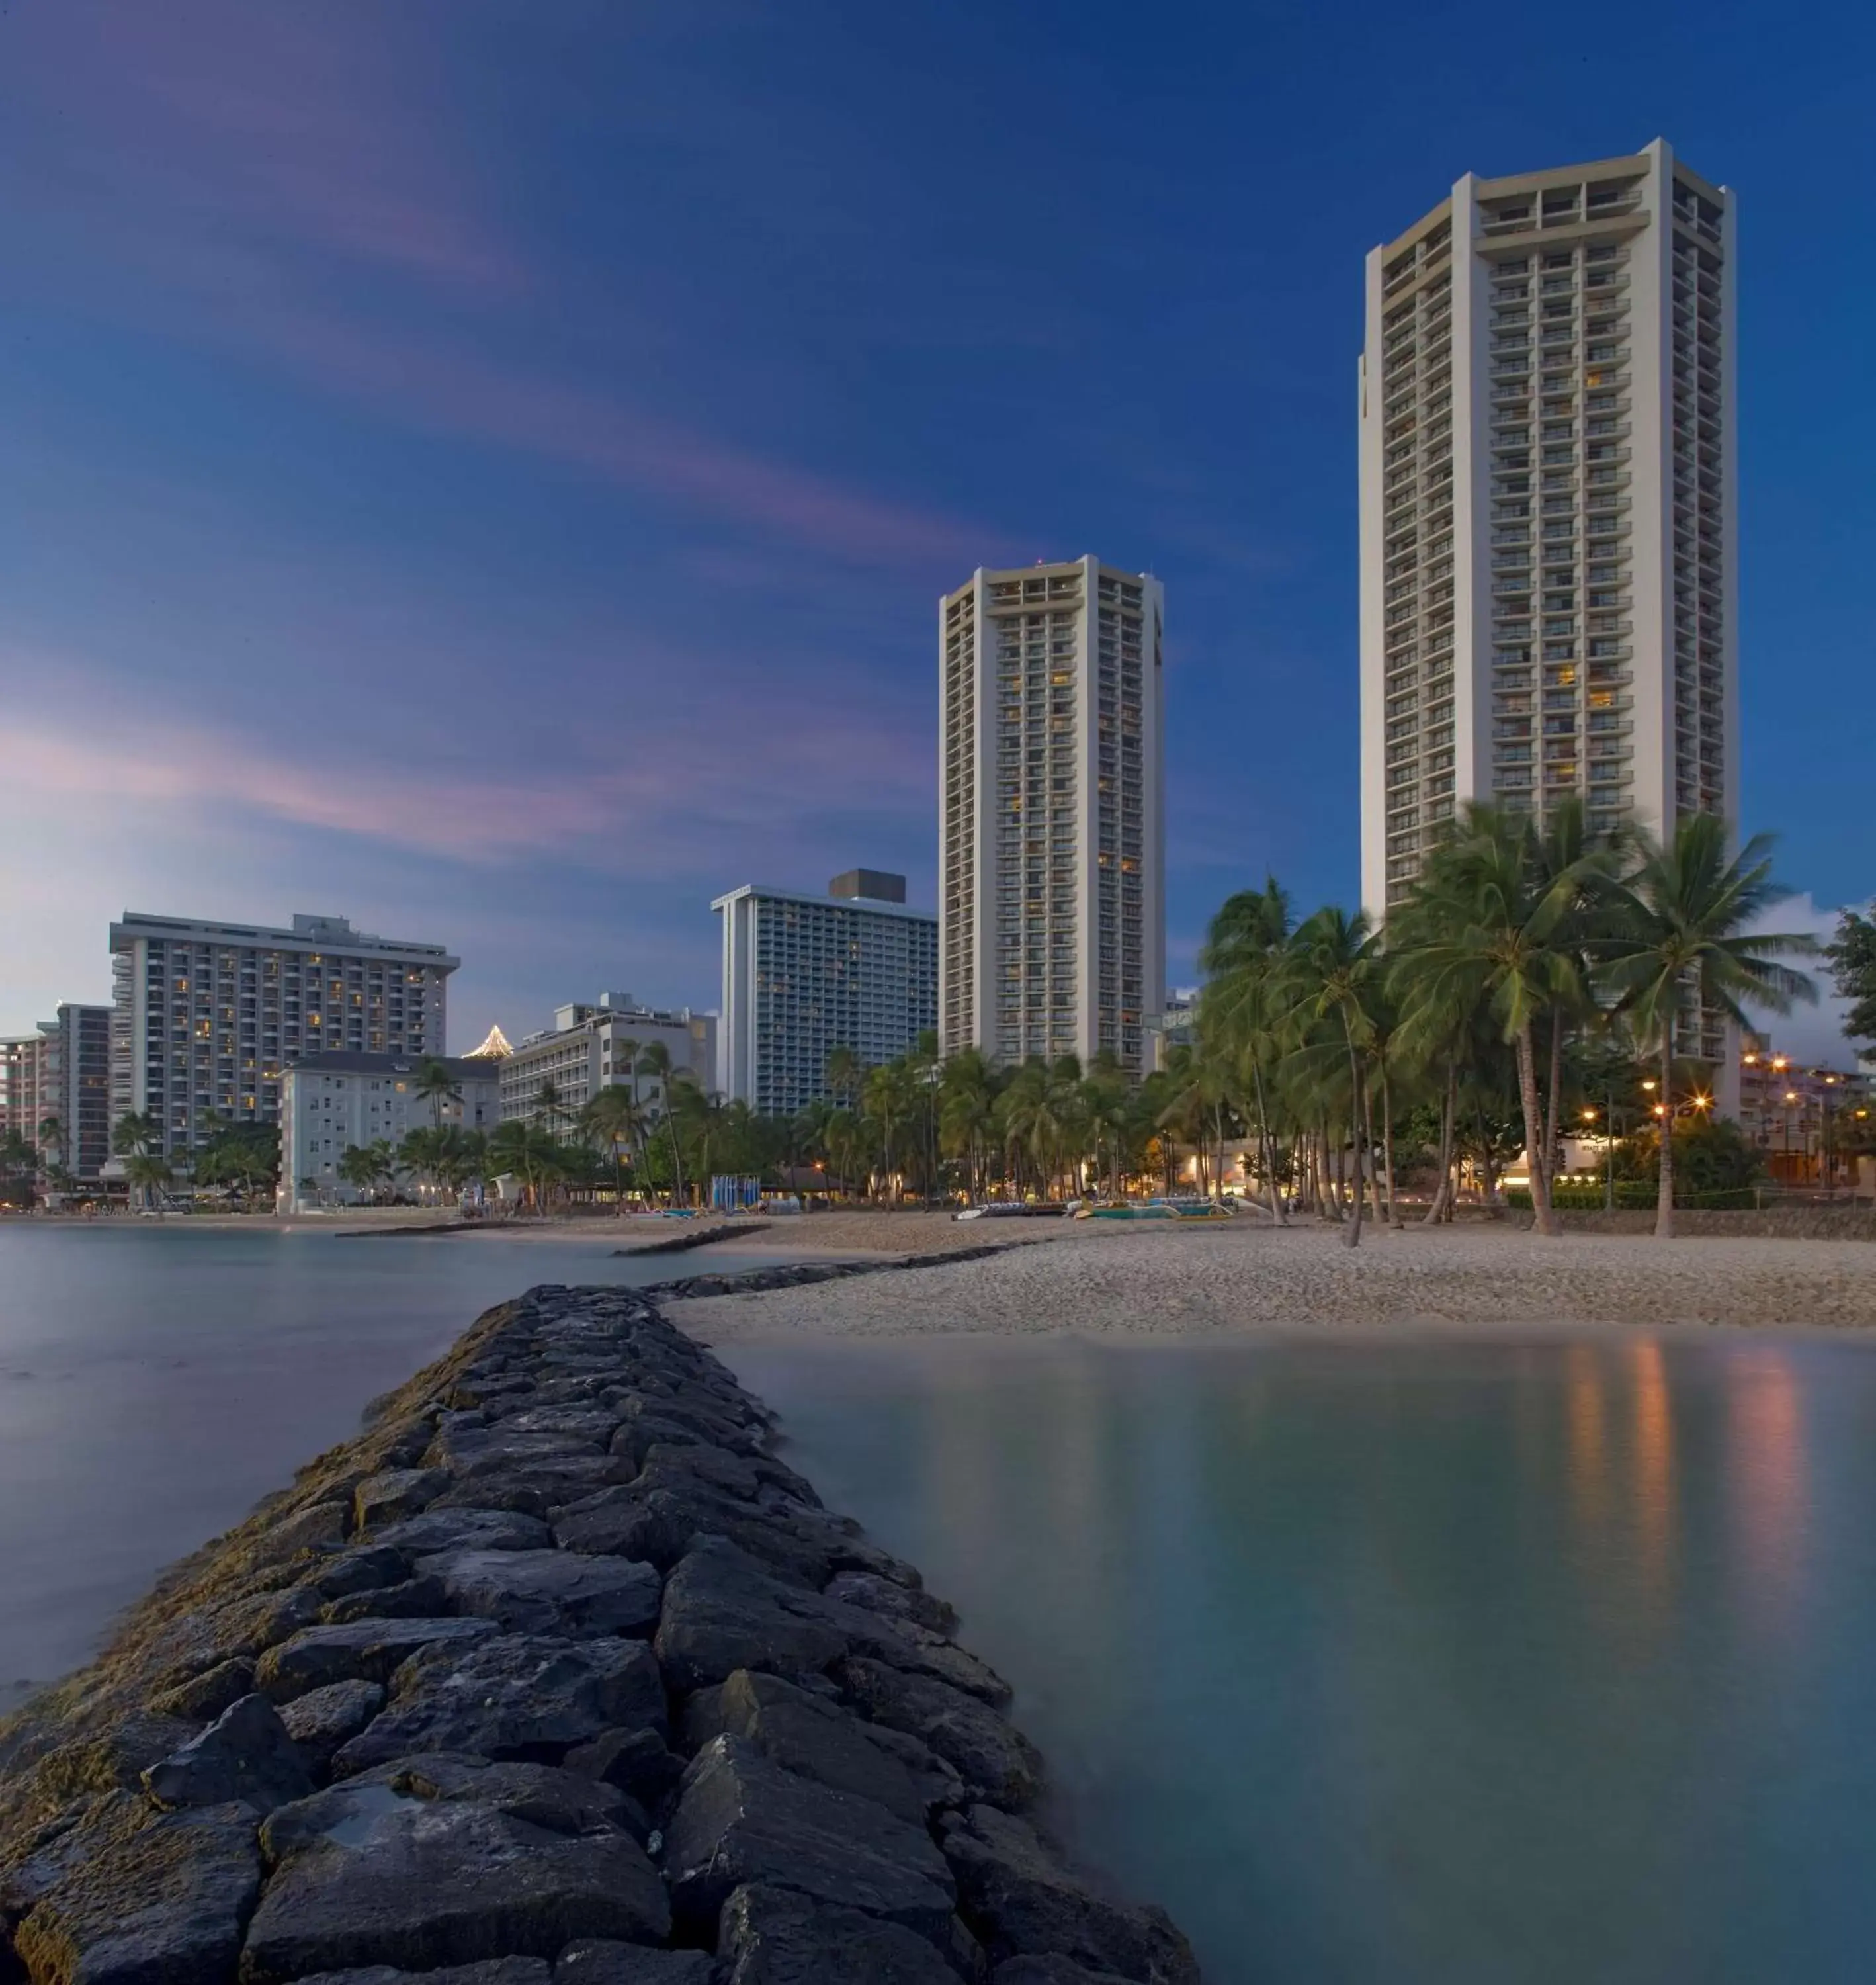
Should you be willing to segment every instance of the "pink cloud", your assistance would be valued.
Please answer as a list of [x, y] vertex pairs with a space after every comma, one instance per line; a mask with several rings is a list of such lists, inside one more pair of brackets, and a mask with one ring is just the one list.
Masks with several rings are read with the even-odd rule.
[[814, 802], [846, 809], [922, 813], [930, 766], [909, 737], [885, 726], [813, 712], [785, 714], [744, 701], [695, 713], [659, 711], [629, 757], [512, 773], [502, 770], [505, 737], [498, 717], [467, 727], [485, 741], [465, 762], [354, 741], [340, 751], [197, 723], [177, 723], [125, 707], [122, 689], [41, 664], [18, 681], [56, 680], [89, 713], [82, 724], [32, 710], [15, 697], [7, 727], [12, 791], [55, 806], [69, 803], [185, 821], [244, 817], [352, 835], [386, 846], [488, 866], [560, 852], [626, 869], [683, 872], [720, 863], [723, 843], [772, 838]]

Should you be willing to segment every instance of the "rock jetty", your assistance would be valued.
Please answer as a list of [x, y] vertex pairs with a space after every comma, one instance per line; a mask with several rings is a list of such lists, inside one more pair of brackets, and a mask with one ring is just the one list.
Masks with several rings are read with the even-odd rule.
[[165, 1580], [100, 1661], [0, 1726], [0, 1980], [72, 1985], [1196, 1985], [1190, 1950], [1162, 1912], [1119, 1901], [1069, 1866], [1038, 1819], [1041, 1761], [1004, 1713], [1007, 1687], [950, 1635], [951, 1611], [774, 1454], [767, 1411], [640, 1291], [542, 1288], [482, 1317], [449, 1355], [375, 1408], [367, 1429]]

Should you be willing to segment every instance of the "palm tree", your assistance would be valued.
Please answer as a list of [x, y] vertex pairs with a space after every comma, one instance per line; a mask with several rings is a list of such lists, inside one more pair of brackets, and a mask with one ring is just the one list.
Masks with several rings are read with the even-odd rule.
[[534, 1101], [535, 1112], [550, 1134], [555, 1133], [559, 1126], [570, 1113], [555, 1083], [551, 1077], [543, 1078], [536, 1091]]
[[1200, 1003], [1199, 1026], [1201, 1040], [1210, 1036], [1224, 1055], [1236, 1055], [1243, 1073], [1248, 1074], [1257, 1117], [1260, 1166], [1264, 1171], [1270, 1214], [1280, 1225], [1287, 1221], [1277, 1187], [1275, 1140], [1270, 1126], [1265, 1073], [1281, 1050], [1280, 1003], [1273, 992], [1290, 930], [1290, 907], [1287, 895], [1270, 875], [1263, 892], [1243, 891], [1227, 899], [1212, 922], [1200, 960], [1207, 980]]
[[1557, 1234], [1544, 1159], [1545, 1116], [1541, 1105], [1535, 1062], [1535, 1024], [1538, 1016], [1578, 1003], [1584, 996], [1572, 919], [1586, 888], [1606, 873], [1600, 858], [1588, 855], [1554, 875], [1539, 868], [1533, 827], [1527, 817], [1514, 811], [1475, 801], [1468, 804], [1458, 833], [1434, 849], [1422, 875], [1416, 965], [1425, 997], [1436, 1004], [1488, 1009], [1515, 1053], [1536, 1231], [1549, 1237]]
[[853, 1107], [861, 1084], [864, 1071], [856, 1051], [847, 1046], [835, 1046], [827, 1054], [824, 1072], [825, 1085], [835, 1100], [849, 1107]]
[[1601, 982], [1637, 1033], [1659, 1057], [1662, 1083], [1656, 1238], [1671, 1238], [1673, 1225], [1673, 1056], [1677, 1024], [1691, 1001], [1747, 1026], [1746, 1003], [1777, 1013], [1817, 996], [1811, 977], [1775, 962], [1781, 957], [1815, 954], [1817, 940], [1802, 933], [1750, 933], [1747, 928], [1788, 892], [1773, 880], [1770, 837], [1757, 835], [1730, 858], [1727, 825], [1713, 815], [1683, 814], [1666, 844], [1643, 839], [1639, 867], [1613, 891], [1612, 928], [1601, 945]]
[[649, 1076], [660, 1084], [663, 1120], [670, 1134], [673, 1171], [673, 1205], [677, 1204], [683, 1194], [683, 1164], [673, 1097], [673, 1066], [668, 1044], [656, 1040], [646, 1046], [633, 1064], [634, 1083], [639, 1076]]
[[145, 1150], [132, 1152], [126, 1159], [124, 1172], [128, 1184], [146, 1207], [152, 1204], [155, 1193], [170, 1183], [174, 1174], [167, 1160], [163, 1155]]
[[1338, 1030], [1346, 1059], [1350, 1120], [1356, 1157], [1353, 1216], [1344, 1237], [1347, 1246], [1358, 1247], [1362, 1229], [1364, 1172], [1374, 1143], [1364, 1056], [1372, 1047], [1374, 1033], [1374, 1008], [1379, 974], [1378, 947], [1364, 915], [1325, 906], [1304, 922], [1290, 941], [1284, 976], [1294, 1013], [1300, 1019], [1329, 1022]]
[[412, 1091], [419, 1098], [430, 1102], [433, 1110], [432, 1128], [441, 1129], [442, 1109], [445, 1103], [461, 1103], [464, 1097], [461, 1086], [440, 1059], [428, 1056], [420, 1063], [413, 1078]]
[[915, 1105], [908, 1072], [903, 1062], [878, 1065], [868, 1071], [861, 1093], [862, 1114], [879, 1130], [883, 1144], [884, 1176], [889, 1191], [894, 1191], [894, 1130], [912, 1118]]
[[65, 1137], [62, 1119], [55, 1113], [49, 1113], [39, 1120], [37, 1133], [42, 1151], [47, 1154], [49, 1166], [59, 1164], [65, 1154]]
[[487, 1140], [485, 1163], [496, 1176], [505, 1173], [521, 1178], [529, 1204], [538, 1211], [542, 1186], [561, 1172], [562, 1153], [559, 1140], [541, 1123], [516, 1118], [502, 1123]]
[[579, 1119], [582, 1132], [611, 1154], [614, 1168], [616, 1211], [623, 1214], [622, 1145], [629, 1147], [636, 1154], [644, 1121], [636, 1096], [636, 1080], [629, 1087], [614, 1083], [603, 1086], [584, 1107]]
[[375, 1195], [382, 1187], [394, 1181], [398, 1169], [397, 1157], [388, 1141], [381, 1138], [365, 1146], [347, 1145], [341, 1154], [337, 1165], [338, 1176], [347, 1183]]
[[995, 1135], [995, 1073], [987, 1057], [975, 1046], [964, 1049], [942, 1065], [939, 1087], [939, 1128], [944, 1147], [951, 1155], [966, 1159], [971, 1198], [975, 1201], [983, 1194], [985, 1177], [985, 1157], [991, 1138]]
[[114, 1123], [112, 1134], [112, 1148], [114, 1154], [127, 1157], [149, 1154], [161, 1140], [161, 1127], [152, 1111], [140, 1112], [128, 1111], [121, 1114]]

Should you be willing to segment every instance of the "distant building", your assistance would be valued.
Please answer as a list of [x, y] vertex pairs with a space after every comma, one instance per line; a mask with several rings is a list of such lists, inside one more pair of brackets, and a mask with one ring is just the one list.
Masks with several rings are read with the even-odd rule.
[[553, 1027], [525, 1037], [507, 1056], [485, 1064], [498, 1070], [502, 1121], [542, 1120], [542, 1090], [551, 1081], [559, 1113], [552, 1127], [564, 1131], [572, 1117], [606, 1087], [636, 1084], [637, 1094], [649, 1107], [663, 1107], [663, 1086], [655, 1077], [635, 1077], [634, 1066], [644, 1050], [659, 1042], [667, 1049], [674, 1072], [688, 1072], [706, 1093], [713, 1083], [717, 1051], [716, 1016], [684, 1008], [667, 1010], [647, 1009], [627, 993], [602, 992], [594, 1004], [569, 1004], [556, 1009]]
[[159, 1122], [165, 1153], [185, 1156], [209, 1139], [211, 1116], [269, 1124], [278, 1120], [286, 1068], [329, 1051], [421, 1057], [445, 1052], [446, 982], [461, 962], [439, 945], [388, 939], [354, 931], [345, 919], [296, 915], [287, 929], [126, 913], [109, 931], [115, 980], [112, 1045], [112, 1114], [148, 1110]]
[[1073, 1053], [1088, 1063], [1106, 1048], [1136, 1075], [1146, 1063], [1146, 1019], [1161, 1008], [1164, 980], [1162, 705], [1163, 587], [1152, 576], [1116, 569], [1086, 558], [1012, 570], [979, 572], [940, 602], [940, 898], [942, 933], [941, 1044], [947, 1055], [973, 1045], [1003, 1063]]
[[[409, 1130], [440, 1125], [490, 1132], [500, 1120], [499, 1064], [485, 1060], [341, 1051], [327, 1053], [288, 1066], [282, 1078], [280, 1113], [281, 1165], [277, 1203], [280, 1211], [297, 1213], [354, 1201], [358, 1192], [338, 1177], [339, 1162], [348, 1146], [367, 1147], [382, 1139], [396, 1147]], [[434, 1100], [418, 1093], [414, 1083], [419, 1067], [435, 1058], [461, 1092], [460, 1100]]]
[[[32, 1034], [0, 1040], [0, 1133], [14, 1129], [40, 1149], [43, 1162], [59, 1164], [82, 1181], [94, 1182], [110, 1155], [110, 1036], [112, 1008], [68, 1003], [59, 1006], [55, 1019], [40, 1023]], [[56, 1140], [43, 1135], [40, 1127], [49, 1119], [56, 1119], [59, 1127]]]
[[38, 1126], [47, 1112], [41, 1102], [46, 1084], [45, 1080], [48, 1023], [42, 1023], [29, 1034], [0, 1038], [0, 1134], [15, 1133], [35, 1145], [39, 1143]]
[[1169, 988], [1161, 1012], [1149, 1016], [1146, 1023], [1148, 1043], [1146, 1073], [1163, 1070], [1167, 1064], [1168, 1050], [1174, 1046], [1190, 1046], [1195, 1042], [1199, 989], [1196, 987]]
[[1805, 1064], [1780, 1052], [1763, 1036], [1746, 1035], [1738, 1072], [1738, 1122], [1747, 1137], [1758, 1147], [1770, 1174], [1780, 1183], [1794, 1184], [1842, 1184], [1851, 1170], [1841, 1154], [1845, 1141], [1861, 1141], [1852, 1134], [1864, 1130], [1876, 1102], [1876, 1076], [1868, 1070]]
[[[837, 878], [827, 897], [751, 885], [733, 890], [712, 904], [721, 919], [723, 971], [717, 1087], [763, 1115], [788, 1115], [829, 1096], [826, 1063], [835, 1048], [850, 1048], [864, 1066], [881, 1065], [902, 1056], [937, 1024], [938, 922], [934, 915], [905, 906], [904, 878], [861, 869]], [[854, 894], [856, 878], [883, 895]]]

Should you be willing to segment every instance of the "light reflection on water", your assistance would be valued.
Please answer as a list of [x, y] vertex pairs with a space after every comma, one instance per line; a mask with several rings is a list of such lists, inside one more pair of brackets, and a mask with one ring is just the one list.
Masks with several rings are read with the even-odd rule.
[[764, 1258], [750, 1253], [615, 1258], [620, 1238], [602, 1226], [592, 1238], [521, 1240], [496, 1234], [353, 1239], [308, 1231], [202, 1229], [180, 1221], [0, 1224], [0, 1709], [89, 1658], [114, 1614], [146, 1590], [157, 1570], [235, 1523], [315, 1454], [356, 1431], [362, 1406], [441, 1354], [480, 1312], [537, 1283], [661, 1281], [712, 1265], [757, 1266]]
[[1199, 1943], [1213, 1985], [1388, 1982], [1833, 1981], [1870, 1976], [1876, 1895], [1861, 1867], [1876, 1791], [1876, 1347], [1848, 1338], [1631, 1334], [1289, 1339], [1118, 1349], [1076, 1339], [730, 1346], [730, 1362], [784, 1414], [797, 1465], [961, 1606], [965, 1639], [1018, 1684], [1018, 1714], [1044, 1747], [1079, 1846], [1167, 1905]]

